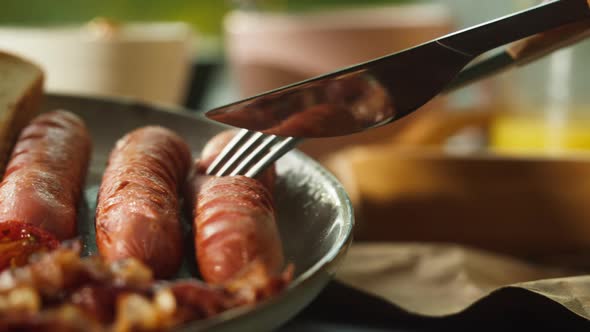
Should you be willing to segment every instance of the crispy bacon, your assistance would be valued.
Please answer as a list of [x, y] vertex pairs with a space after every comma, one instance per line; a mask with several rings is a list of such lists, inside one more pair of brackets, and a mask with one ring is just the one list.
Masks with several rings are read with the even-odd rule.
[[0, 271], [12, 267], [21, 266], [27, 263], [29, 258], [32, 254], [44, 252], [55, 249], [59, 244], [58, 240], [51, 234], [33, 225], [16, 221], [0, 222]]
[[250, 268], [237, 278], [221, 286], [212, 286], [197, 280], [184, 280], [169, 282], [158, 282], [153, 279], [151, 271], [139, 261], [132, 259], [109, 263], [98, 257], [80, 257], [80, 244], [75, 242], [63, 245], [52, 251], [34, 256], [28, 265], [3, 272], [0, 276], [0, 331], [161, 331], [190, 321], [206, 319], [236, 307], [255, 304], [282, 291], [291, 280], [291, 271], [272, 279], [263, 264], [253, 263]]

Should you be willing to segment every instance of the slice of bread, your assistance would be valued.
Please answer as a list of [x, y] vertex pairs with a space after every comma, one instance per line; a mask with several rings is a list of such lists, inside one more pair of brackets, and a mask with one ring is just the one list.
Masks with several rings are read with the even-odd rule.
[[39, 113], [43, 94], [43, 86], [44, 76], [42, 70], [34, 64], [17, 56], [6, 53], [0, 51], [0, 174], [3, 174], [11, 150], [22, 128], [28, 124], [31, 119]]

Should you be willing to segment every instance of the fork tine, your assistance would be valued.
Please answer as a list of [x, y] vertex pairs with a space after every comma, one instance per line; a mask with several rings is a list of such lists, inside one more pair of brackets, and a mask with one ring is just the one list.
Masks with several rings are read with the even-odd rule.
[[230, 171], [242, 157], [246, 156], [248, 152], [258, 144], [258, 141], [263, 140], [265, 136], [263, 133], [257, 132], [252, 132], [252, 134], [246, 142], [236, 151], [233, 154], [215, 174], [217, 176], [224, 176], [228, 175]]
[[277, 141], [281, 139], [274, 135], [269, 135], [271, 136], [266, 137], [263, 142], [244, 158], [241, 162], [230, 174], [230, 176], [233, 176], [241, 174], [245, 171], [244, 170], [257, 160], [259, 160], [262, 154], [267, 149]]
[[278, 159], [293, 148], [293, 147], [301, 140], [293, 137], [287, 137], [280, 143], [272, 148], [251, 168], [244, 174], [247, 177], [253, 178], [255, 177], [270, 164]]
[[[255, 177], [270, 164], [278, 159], [295, 146], [301, 140], [293, 137], [281, 137], [274, 135], [267, 135], [260, 132], [255, 132], [244, 129], [241, 129], [222, 150], [205, 172], [209, 175], [222, 176], [232, 176], [242, 174], [248, 177]], [[248, 168], [253, 164], [252, 168]]]
[[235, 150], [236, 150], [241, 146], [242, 142], [249, 138], [253, 132], [243, 129], [237, 133], [221, 151], [217, 157], [214, 160], [211, 165], [207, 168], [206, 173], [210, 175], [214, 174], [223, 166], [227, 159], [228, 159], [233, 155]]

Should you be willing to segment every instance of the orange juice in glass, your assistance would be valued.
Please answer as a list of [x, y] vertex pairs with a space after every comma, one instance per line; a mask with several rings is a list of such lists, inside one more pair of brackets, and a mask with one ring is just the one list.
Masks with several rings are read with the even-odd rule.
[[517, 69], [501, 78], [502, 88], [505, 101], [495, 122], [492, 127], [490, 140], [492, 148], [500, 152], [563, 153], [590, 149], [590, 93], [587, 88], [590, 81], [590, 41], [584, 41], [574, 46], [557, 52], [537, 62]]

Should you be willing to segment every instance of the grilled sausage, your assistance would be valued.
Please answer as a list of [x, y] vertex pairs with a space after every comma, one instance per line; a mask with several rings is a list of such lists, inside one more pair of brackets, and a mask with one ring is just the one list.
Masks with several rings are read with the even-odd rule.
[[237, 277], [255, 261], [262, 264], [269, 274], [276, 274], [283, 267], [284, 259], [281, 243], [275, 219], [274, 203], [269, 188], [274, 187], [275, 171], [271, 168], [263, 173], [261, 181], [242, 176], [222, 177], [204, 176], [203, 172], [234, 134], [233, 132], [224, 132], [211, 139], [203, 150], [201, 162], [197, 162], [197, 170], [190, 182], [189, 194], [193, 215], [193, 229], [195, 233], [195, 248], [198, 267], [204, 280], [212, 284], [224, 284]]
[[0, 223], [20, 222], [28, 224], [54, 236], [60, 241], [76, 236], [77, 232], [76, 221], [77, 211], [87, 171], [91, 149], [91, 140], [83, 121], [74, 114], [63, 111], [56, 111], [38, 116], [22, 131], [13, 151], [0, 187]]
[[193, 226], [195, 231], [196, 256], [200, 271], [205, 281], [214, 284], [222, 284], [235, 278], [251, 263], [256, 260], [260, 260], [265, 266], [269, 273], [278, 273], [283, 266], [284, 260], [281, 243], [275, 219], [275, 213], [271, 196], [265, 186], [257, 180], [241, 176], [230, 177], [211, 177], [202, 184], [195, 203], [195, 213]]
[[156, 277], [169, 277], [177, 271], [181, 263], [182, 255], [182, 240], [179, 213], [178, 191], [184, 182], [191, 163], [191, 157], [189, 147], [178, 135], [162, 127], [150, 126], [135, 130], [118, 141], [111, 155], [100, 186], [96, 218], [96, 234], [97, 244], [100, 254], [109, 261], [130, 257], [134, 257], [152, 268]]

